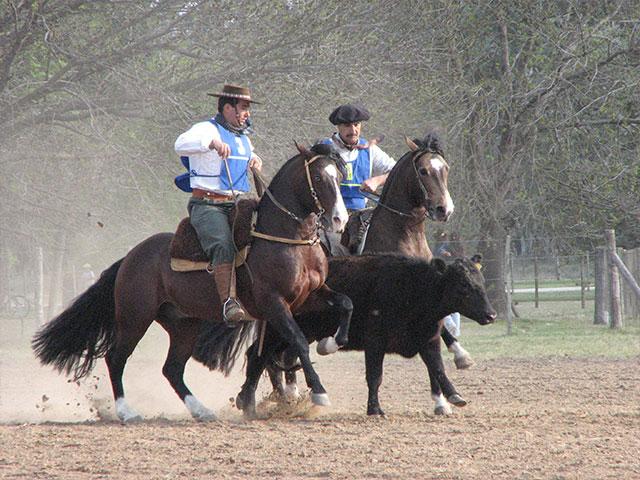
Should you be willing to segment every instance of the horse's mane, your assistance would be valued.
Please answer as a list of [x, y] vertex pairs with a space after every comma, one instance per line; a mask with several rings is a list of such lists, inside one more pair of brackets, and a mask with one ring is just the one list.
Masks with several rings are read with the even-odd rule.
[[[422, 153], [433, 153], [439, 155], [444, 159], [444, 154], [442, 144], [443, 143], [439, 135], [434, 131], [430, 131], [421, 139], [413, 139], [413, 141], [418, 147], [418, 151]], [[385, 183], [381, 194], [380, 201], [384, 201], [387, 193], [393, 184], [396, 176], [403, 166], [414, 158], [414, 151], [410, 150], [403, 155], [389, 173], [389, 175]]]
[[346, 164], [335, 147], [331, 144], [324, 144], [316, 143], [307, 151], [312, 155], [310, 156], [303, 153], [298, 153], [285, 162], [283, 166], [278, 171], [271, 181], [274, 182], [278, 182], [281, 176], [296, 162], [301, 158], [311, 158], [311, 156], [321, 155], [326, 157], [335, 163], [342, 175], [346, 175]]

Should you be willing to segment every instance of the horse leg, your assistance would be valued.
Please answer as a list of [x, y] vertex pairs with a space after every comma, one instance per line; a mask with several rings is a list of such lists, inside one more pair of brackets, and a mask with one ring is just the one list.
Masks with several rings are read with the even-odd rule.
[[311, 397], [312, 403], [322, 406], [329, 406], [330, 402], [326, 391], [322, 385], [319, 377], [312, 365], [309, 355], [309, 347], [307, 339], [295, 321], [288, 306], [287, 306], [282, 298], [278, 297], [272, 298], [267, 302], [262, 302], [264, 315], [283, 340], [295, 351], [301, 362], [307, 385], [311, 390]]
[[383, 363], [385, 352], [383, 343], [375, 341], [377, 339], [368, 339], [365, 351], [365, 358], [366, 378], [368, 390], [367, 415], [378, 415], [383, 416], [384, 412], [381, 408], [379, 403], [378, 394], [379, 388], [382, 382], [383, 374]]
[[125, 366], [128, 359], [140, 340], [144, 335], [151, 322], [146, 325], [138, 326], [138, 328], [127, 330], [128, 338], [123, 338], [122, 331], [118, 330], [116, 333], [117, 337], [116, 342], [106, 355], [105, 358], [108, 370], [115, 402], [116, 414], [121, 421], [127, 423], [134, 422], [143, 420], [141, 416], [126, 403], [122, 379]]
[[164, 309], [159, 316], [158, 321], [170, 336], [170, 344], [167, 356], [162, 371], [176, 393], [183, 402], [194, 419], [198, 421], [211, 421], [217, 419], [214, 412], [204, 406], [193, 394], [184, 382], [184, 372], [186, 364], [192, 354], [194, 346], [200, 332], [201, 320], [183, 317], [171, 307], [171, 311]]
[[469, 353], [462, 347], [456, 337], [453, 336], [446, 328], [442, 328], [441, 332], [441, 336], [445, 343], [449, 352], [454, 353], [454, 363], [458, 369], [466, 369], [475, 364]]
[[466, 401], [458, 394], [455, 388], [446, 375], [440, 349], [440, 338], [427, 340], [421, 347], [419, 353], [427, 368], [429, 376], [431, 388], [431, 395], [436, 405], [434, 411], [435, 415], [447, 415], [452, 413], [449, 403], [461, 407], [466, 405]]

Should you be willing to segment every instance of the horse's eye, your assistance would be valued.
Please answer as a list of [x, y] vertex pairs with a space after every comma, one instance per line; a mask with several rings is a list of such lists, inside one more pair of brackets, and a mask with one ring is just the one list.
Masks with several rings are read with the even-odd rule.
[[429, 173], [427, 168], [423, 167], [422, 166], [419, 170], [420, 175], [428, 175]]
[[314, 181], [319, 182], [321, 181], [321, 177], [320, 175], [316, 175], [313, 177]]

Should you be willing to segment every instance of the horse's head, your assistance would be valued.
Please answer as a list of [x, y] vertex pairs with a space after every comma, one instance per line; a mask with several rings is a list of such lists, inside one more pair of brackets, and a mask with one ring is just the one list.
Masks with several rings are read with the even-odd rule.
[[415, 176], [419, 182], [411, 182], [419, 188], [412, 191], [418, 196], [419, 202], [425, 206], [428, 215], [432, 220], [446, 222], [454, 210], [454, 205], [448, 190], [448, 177], [449, 167], [444, 157], [439, 138], [433, 133], [429, 133], [423, 140], [404, 138], [411, 151], [406, 155], [410, 155]]
[[320, 220], [326, 230], [334, 232], [342, 232], [348, 220], [348, 214], [339, 189], [340, 180], [346, 173], [346, 164], [332, 145], [318, 144], [308, 149], [296, 143], [304, 163], [306, 181], [301, 182], [296, 188], [302, 188], [307, 192], [300, 192], [300, 198], [304, 199], [305, 205], [311, 211], [320, 215]]

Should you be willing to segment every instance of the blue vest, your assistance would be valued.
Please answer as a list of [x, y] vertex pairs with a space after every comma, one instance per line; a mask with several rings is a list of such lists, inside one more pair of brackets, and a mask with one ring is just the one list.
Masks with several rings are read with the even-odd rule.
[[[359, 190], [360, 185], [372, 175], [372, 166], [370, 156], [369, 148], [358, 150], [358, 155], [354, 161], [346, 161], [347, 176], [340, 185], [340, 189], [346, 208], [352, 210], [358, 210], [366, 208], [366, 200]], [[320, 143], [327, 144], [332, 143], [332, 139], [325, 139]], [[362, 145], [367, 143], [364, 138], [360, 138], [358, 144]]]
[[[225, 190], [231, 190], [243, 192], [248, 192], [250, 188], [247, 172], [248, 172], [248, 164], [252, 155], [251, 147], [247, 136], [236, 134], [219, 125], [214, 119], [208, 120], [216, 126], [220, 134], [222, 142], [229, 145], [231, 152], [227, 160], [231, 177], [230, 179], [223, 161], [220, 174], [213, 177], [220, 177], [221, 188]], [[174, 181], [177, 187], [186, 192], [191, 192], [190, 178], [200, 176], [204, 177], [209, 175], [200, 175], [194, 170], [190, 169], [188, 156], [181, 156], [180, 159], [187, 172], [177, 176]]]

